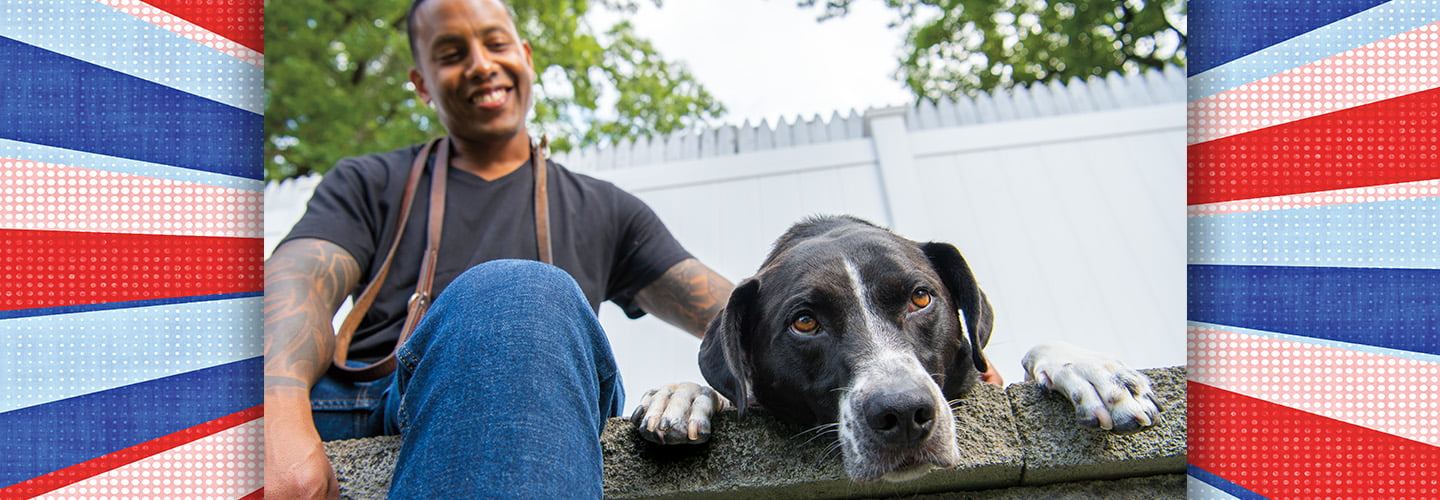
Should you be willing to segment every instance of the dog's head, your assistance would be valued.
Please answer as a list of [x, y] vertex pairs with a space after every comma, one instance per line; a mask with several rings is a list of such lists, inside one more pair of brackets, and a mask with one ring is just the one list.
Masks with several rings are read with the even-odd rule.
[[700, 367], [708, 382], [737, 405], [742, 415], [752, 400], [787, 422], [809, 426], [834, 424], [844, 453], [847, 473], [856, 480], [906, 480], [934, 468], [958, 464], [951, 411], [947, 402], [968, 390], [988, 367], [980, 351], [987, 342], [992, 323], [990, 307], [959, 251], [947, 243], [916, 243], [850, 216], [807, 219], [781, 237], [757, 274], [737, 285], [724, 311], [711, 323], [700, 352]]

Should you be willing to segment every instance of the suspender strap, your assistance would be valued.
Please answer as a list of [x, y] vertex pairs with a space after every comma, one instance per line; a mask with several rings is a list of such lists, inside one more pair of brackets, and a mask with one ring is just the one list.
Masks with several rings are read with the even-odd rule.
[[545, 154], [548, 147], [548, 136], [542, 136], [538, 145], [531, 143], [532, 152], [531, 156], [534, 166], [534, 178], [535, 182], [534, 193], [534, 216], [536, 223], [536, 237], [539, 261], [549, 264], [553, 264], [549, 224], [549, 207], [546, 183], [547, 177], [547, 165]]
[[[450, 150], [448, 138], [440, 138], [425, 145], [412, 163], [401, 205], [401, 210], [394, 239], [378, 273], [362, 292], [337, 333], [331, 373], [339, 378], [352, 381], [371, 381], [392, 373], [396, 366], [395, 351], [407, 340], [430, 305], [443, 225]], [[361, 367], [346, 366], [349, 347], [359, 324], [374, 301], [387, 276], [405, 229], [413, 204], [413, 199], [428, 158], [436, 149], [438, 153], [431, 176], [430, 206], [427, 218], [427, 240], [416, 290], [409, 300], [406, 319], [394, 349], [383, 359], [373, 364]], [[535, 175], [534, 204], [538, 252], [541, 261], [552, 264], [551, 244], [548, 215], [548, 199], [546, 183], [546, 163], [544, 152], [549, 140], [542, 138], [539, 144], [531, 143], [531, 157]]]

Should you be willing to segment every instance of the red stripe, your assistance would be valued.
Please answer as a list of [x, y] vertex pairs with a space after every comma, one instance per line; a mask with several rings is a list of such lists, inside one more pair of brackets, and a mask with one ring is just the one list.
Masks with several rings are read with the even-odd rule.
[[30, 498], [68, 486], [187, 444], [263, 417], [264, 413], [261, 405], [143, 443], [7, 487], [4, 491], [6, 497]]
[[239, 500], [262, 500], [264, 495], [264, 489], [262, 488], [245, 496]]
[[0, 311], [250, 292], [263, 290], [263, 240], [258, 238], [238, 238], [0, 229], [0, 269], [4, 269], [0, 283]]
[[1440, 178], [1440, 88], [1438, 88], [1234, 136], [1192, 145], [1188, 149], [1188, 201], [1191, 205], [1398, 183]]
[[258, 52], [263, 53], [263, 0], [230, 0], [222, 2], [211, 0], [143, 0], [152, 6], [165, 11]]
[[[1189, 417], [1188, 462], [1271, 499], [1298, 498], [1409, 498], [1428, 497], [1440, 490], [1440, 448], [1245, 396], [1191, 381], [1188, 385]], [[1364, 404], [1359, 401], [1347, 400], [1343, 404]]]

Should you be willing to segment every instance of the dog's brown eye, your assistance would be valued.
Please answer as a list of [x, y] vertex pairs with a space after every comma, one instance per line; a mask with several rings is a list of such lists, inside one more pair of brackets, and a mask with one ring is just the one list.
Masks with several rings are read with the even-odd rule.
[[922, 289], [917, 289], [912, 293], [911, 300], [912, 310], [916, 310], [923, 309], [929, 305], [933, 298], [929, 291]]
[[795, 333], [805, 335], [812, 335], [818, 332], [819, 325], [817, 320], [809, 315], [800, 315], [791, 323], [791, 328]]

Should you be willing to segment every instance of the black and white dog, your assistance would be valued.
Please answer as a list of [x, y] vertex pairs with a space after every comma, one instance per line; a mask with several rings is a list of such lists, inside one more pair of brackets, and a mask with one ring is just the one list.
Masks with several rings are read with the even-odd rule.
[[[846, 472], [853, 480], [909, 480], [935, 468], [953, 467], [960, 461], [950, 404], [983, 378], [990, 367], [981, 350], [991, 335], [992, 308], [956, 247], [946, 243], [917, 243], [850, 216], [803, 220], [780, 238], [756, 275], [738, 284], [724, 310], [711, 323], [698, 355], [702, 374], [720, 395], [697, 384], [679, 384], [649, 392], [631, 417], [646, 439], [659, 443], [694, 443], [708, 440], [710, 415], [732, 400], [742, 416], [749, 407], [761, 405], [778, 418], [797, 425], [834, 428], [843, 451]], [[1043, 344], [1030, 350], [1023, 362], [1028, 378], [1069, 396], [1082, 423], [1114, 432], [1134, 432], [1157, 422], [1159, 412], [1148, 378], [1111, 358], [1064, 344]]]

